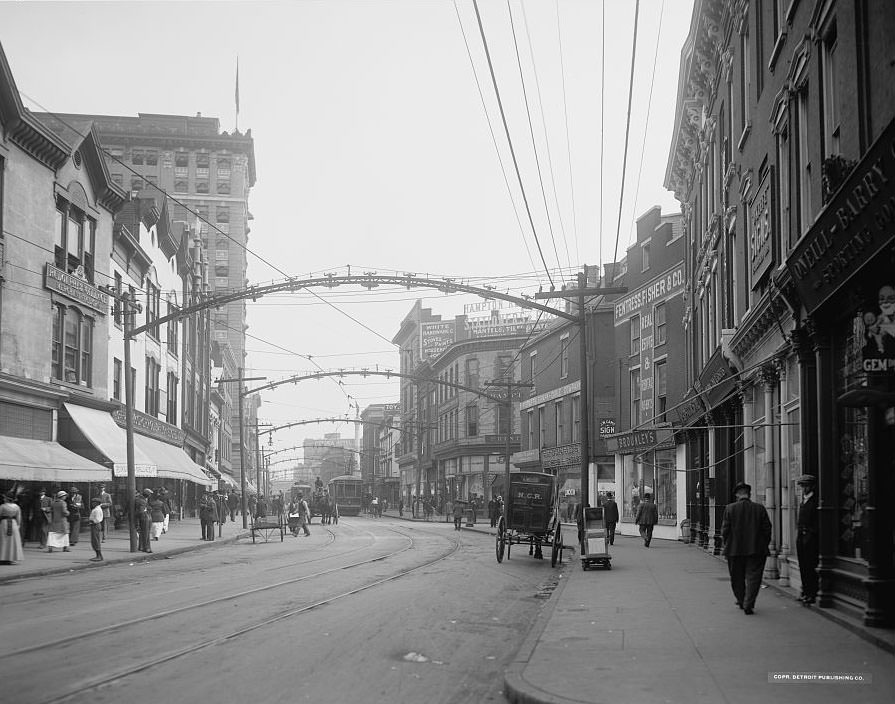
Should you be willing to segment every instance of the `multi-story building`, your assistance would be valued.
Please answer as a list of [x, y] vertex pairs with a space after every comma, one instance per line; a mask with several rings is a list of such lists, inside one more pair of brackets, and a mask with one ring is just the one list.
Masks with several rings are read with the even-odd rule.
[[654, 207], [639, 218], [636, 224], [636, 240], [627, 250], [622, 275], [614, 283], [623, 283], [628, 291], [614, 300], [613, 315], [618, 385], [618, 408], [615, 433], [607, 439], [609, 448], [615, 455], [615, 476], [612, 486], [600, 487], [614, 490], [620, 511], [619, 532], [637, 534], [633, 521], [638, 506], [647, 492], [658, 508], [659, 522], [655, 529], [655, 537], [676, 539], [679, 535], [679, 523], [686, 515], [686, 496], [683, 485], [678, 492], [678, 477], [686, 476], [688, 469], [683, 438], [676, 439], [673, 425], [677, 417], [671, 409], [686, 391], [685, 335], [681, 323], [684, 311], [683, 295], [685, 283], [685, 242], [680, 214], [663, 216], [659, 207]]
[[709, 549], [720, 550], [719, 523], [735, 482], [746, 480], [772, 517], [773, 535], [764, 577], [797, 588], [796, 522], [800, 493], [796, 480], [803, 472], [818, 476], [821, 604], [874, 626], [892, 624], [895, 617], [892, 514], [879, 509], [895, 501], [891, 478], [894, 452], [892, 348], [893, 248], [895, 73], [890, 57], [895, 15], [885, 0], [808, 2], [696, 0], [689, 36], [682, 51], [678, 104], [666, 183], [682, 204], [688, 248], [685, 323], [688, 333], [691, 388], [678, 414], [688, 429], [688, 463], [696, 468], [688, 482], [688, 512], [697, 542]]
[[[252, 216], [248, 209], [249, 192], [255, 181], [254, 147], [251, 132], [221, 132], [218, 118], [139, 113], [137, 117], [93, 115], [58, 115], [61, 121], [90, 120], [106, 154], [106, 167], [114, 184], [135, 194], [156, 186], [187, 209], [188, 223], [197, 227], [209, 260], [208, 292], [240, 290], [246, 286], [246, 249]], [[246, 303], [236, 300], [215, 310], [211, 319], [211, 340], [229, 343], [240, 368], [245, 368]], [[183, 381], [193, 397], [207, 392], [196, 386], [202, 382], [191, 373]], [[242, 460], [237, 438], [232, 451], [233, 469], [241, 472]], [[192, 442], [193, 419], [187, 420], [188, 442]], [[246, 425], [254, 425], [255, 417], [247, 410]], [[247, 464], [253, 468], [252, 455], [247, 452]], [[197, 339], [205, 334], [198, 328], [195, 332]], [[239, 419], [233, 418], [230, 423], [236, 428]], [[186, 409], [196, 402], [186, 399]], [[197, 438], [192, 449], [199, 451]]]
[[342, 438], [340, 433], [325, 433], [323, 438], [306, 438], [303, 443], [303, 467], [312, 483], [318, 476], [325, 485], [334, 477], [350, 474], [360, 476], [358, 457], [360, 453], [358, 438]]
[[[560, 512], [563, 520], [575, 520], [577, 506], [583, 501], [581, 475], [583, 464], [581, 454], [583, 415], [581, 393], [582, 366], [580, 328], [578, 323], [558, 317], [547, 328], [526, 342], [520, 353], [520, 380], [532, 386], [523, 390], [520, 406], [520, 449], [510, 459], [517, 470], [542, 471], [556, 475], [560, 488]], [[586, 303], [589, 426], [587, 459], [589, 490], [588, 505], [595, 506], [599, 501], [599, 492], [613, 488], [616, 478], [614, 459], [607, 446], [607, 436], [615, 432], [617, 425], [617, 380], [619, 372], [615, 357], [612, 296], [600, 296]], [[618, 285], [620, 281], [599, 281], [597, 268], [588, 267], [584, 280], [589, 287]], [[554, 299], [552, 305], [565, 307], [566, 312], [577, 313], [578, 307], [562, 299]], [[617, 271], [620, 267], [607, 267], [607, 272]], [[578, 288], [577, 282], [565, 287]]]
[[[58, 416], [67, 402], [102, 406], [108, 402], [108, 353], [106, 342], [110, 328], [111, 299], [102, 287], [109, 284], [107, 263], [112, 250], [114, 217], [128, 195], [112, 181], [101, 156], [95, 131], [88, 129], [62, 137], [24, 108], [4, 53], [0, 47], [0, 260], [0, 478], [23, 483], [20, 488], [69, 488], [72, 483], [111, 479], [110, 468], [81, 457], [58, 444]], [[88, 496], [88, 487], [78, 487]]]
[[495, 300], [484, 303], [468, 305], [464, 314], [445, 321], [417, 303], [402, 322], [401, 329], [392, 341], [400, 347], [402, 430], [398, 463], [400, 469], [402, 497], [408, 507], [425, 497], [433, 498], [437, 508], [447, 499], [474, 500], [483, 504], [490, 499], [492, 479], [505, 471], [508, 439], [511, 454], [519, 449], [519, 434], [513, 430], [520, 400], [511, 398], [509, 405], [499, 397], [507, 392], [498, 385], [508, 378], [511, 382], [520, 380], [519, 350], [532, 333], [544, 327], [530, 312], [504, 306]]
[[391, 473], [389, 460], [395, 440], [393, 433], [398, 433], [391, 426], [393, 416], [399, 412], [399, 404], [370, 404], [361, 412], [360, 417], [362, 421], [360, 463], [364, 495], [368, 494], [388, 499], [391, 506], [397, 499], [398, 476]]

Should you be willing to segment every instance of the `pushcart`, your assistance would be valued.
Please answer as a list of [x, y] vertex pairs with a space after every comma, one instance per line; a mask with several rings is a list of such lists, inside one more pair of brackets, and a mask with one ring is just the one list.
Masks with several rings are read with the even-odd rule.
[[263, 538], [264, 542], [268, 542], [279, 534], [282, 543], [284, 541], [286, 530], [285, 514], [278, 514], [264, 517], [254, 516], [252, 520], [251, 531], [252, 542], [256, 543], [256, 536]]
[[608, 535], [605, 525], [603, 506], [585, 508], [583, 524], [580, 528], [581, 559], [582, 569], [586, 571], [592, 566], [601, 565], [611, 571], [611, 558], [608, 548]]
[[[509, 560], [512, 545], [528, 544], [529, 554], [538, 559], [543, 559], [542, 547], [551, 548], [551, 566], [561, 563], [563, 546], [555, 480], [554, 475], [537, 472], [515, 472], [510, 475], [509, 490], [504, 493], [504, 512], [498, 519], [495, 549], [498, 563], [502, 562], [505, 556]], [[499, 494], [504, 491], [503, 483], [498, 477], [491, 489]]]

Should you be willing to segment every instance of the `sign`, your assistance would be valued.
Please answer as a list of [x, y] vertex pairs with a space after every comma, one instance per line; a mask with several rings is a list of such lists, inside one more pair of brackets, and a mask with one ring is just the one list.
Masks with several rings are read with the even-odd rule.
[[639, 391], [640, 397], [640, 417], [637, 424], [641, 425], [653, 422], [654, 414], [654, 374], [653, 370], [654, 348], [653, 320], [654, 316], [653, 309], [649, 309], [639, 316], [641, 328], [640, 339], [640, 387]]
[[616, 424], [615, 419], [606, 418], [604, 419], [600, 419], [599, 426], [599, 437], [602, 438], [615, 434], [616, 428]]
[[56, 292], [72, 300], [82, 304], [103, 315], [107, 313], [109, 306], [109, 296], [90, 283], [87, 279], [69, 274], [47, 262], [45, 272], [45, 288]]
[[547, 322], [542, 320], [536, 324], [529, 316], [521, 316], [515, 315], [507, 318], [493, 316], [489, 318], [484, 318], [478, 321], [474, 320], [467, 320], [464, 325], [467, 338], [477, 338], [528, 334], [534, 331], [546, 330]]
[[673, 446], [674, 429], [669, 428], [648, 428], [620, 433], [606, 438], [607, 447], [610, 452], [616, 452], [620, 454], [627, 454], [664, 448]]
[[810, 316], [818, 309], [887, 244], [891, 243], [895, 230], [895, 120], [892, 120], [859, 164], [855, 167], [807, 233], [797, 245], [786, 262], [801, 300]]
[[884, 283], [879, 287], [876, 300], [868, 306], [858, 320], [861, 345], [861, 370], [867, 374], [895, 376], [895, 271], [890, 282]]
[[[135, 464], [134, 469], [135, 477], [151, 478], [155, 478], [158, 476], [157, 471], [157, 465]], [[113, 477], [128, 477], [128, 468], [126, 463], [115, 463], [113, 466]]]
[[492, 313], [490, 312], [509, 308], [518, 309], [518, 306], [508, 301], [494, 299], [467, 304], [464, 304], [464, 315], [483, 313]]
[[752, 289], [756, 289], [762, 277], [771, 267], [773, 263], [775, 250], [771, 216], [774, 206], [772, 199], [773, 167], [766, 169], [755, 195], [749, 205], [749, 225], [750, 231], [749, 240], [751, 283]]
[[677, 296], [683, 292], [685, 281], [685, 267], [683, 262], [676, 265], [621, 300], [614, 304], [614, 322], [615, 326], [625, 323], [632, 314], [639, 314], [641, 310], [658, 302]]
[[[507, 441], [507, 434], [497, 434], [493, 435], [485, 435], [485, 444], [505, 444]], [[520, 440], [520, 434], [509, 434], [509, 442], [512, 444], [519, 444]]]
[[733, 371], [728, 360], [720, 350], [716, 350], [685, 397], [685, 402], [677, 408], [678, 419], [684, 425], [698, 415], [700, 416], [720, 403], [734, 390], [736, 381]]
[[565, 466], [580, 466], [581, 459], [580, 450], [580, 444], [574, 443], [560, 446], [544, 448], [541, 449], [541, 465], [542, 469], [553, 469]]
[[[150, 415], [134, 410], [133, 415], [133, 426], [135, 431], [141, 434], [161, 440], [167, 443], [176, 445], [181, 449], [185, 440], [185, 431], [177, 427], [161, 421]], [[126, 411], [122, 407], [112, 412], [112, 416], [118, 426], [126, 429]]]
[[449, 322], [436, 322], [422, 323], [420, 326], [420, 352], [422, 360], [434, 359], [444, 352], [451, 345], [455, 342], [455, 326], [453, 321]]

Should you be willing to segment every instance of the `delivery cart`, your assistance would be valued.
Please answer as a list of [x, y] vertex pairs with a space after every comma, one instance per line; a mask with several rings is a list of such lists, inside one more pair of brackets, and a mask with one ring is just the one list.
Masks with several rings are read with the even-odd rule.
[[607, 569], [611, 570], [611, 557], [609, 553], [608, 534], [605, 524], [604, 510], [602, 506], [585, 508], [583, 522], [579, 527], [581, 550], [581, 557], [582, 569], [586, 571], [592, 566], [601, 565]]

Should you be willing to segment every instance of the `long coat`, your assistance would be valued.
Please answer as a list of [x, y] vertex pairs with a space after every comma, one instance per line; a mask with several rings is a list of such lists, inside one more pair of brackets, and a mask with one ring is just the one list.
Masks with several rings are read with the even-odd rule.
[[658, 510], [656, 504], [649, 502], [643, 502], [638, 506], [635, 518], [635, 523], [638, 525], [656, 525], [658, 522]]
[[726, 506], [722, 522], [721, 533], [723, 541], [722, 554], [733, 557], [740, 556], [767, 556], [769, 552], [768, 548], [771, 537], [772, 527], [765, 507], [746, 498], [742, 498], [737, 501]]
[[49, 530], [56, 533], [69, 533], [70, 528], [68, 518], [69, 512], [65, 499], [56, 499], [52, 505], [52, 515]]
[[607, 499], [604, 504], [604, 519], [607, 524], [614, 524], [619, 522], [619, 513], [617, 503], [612, 499]]

